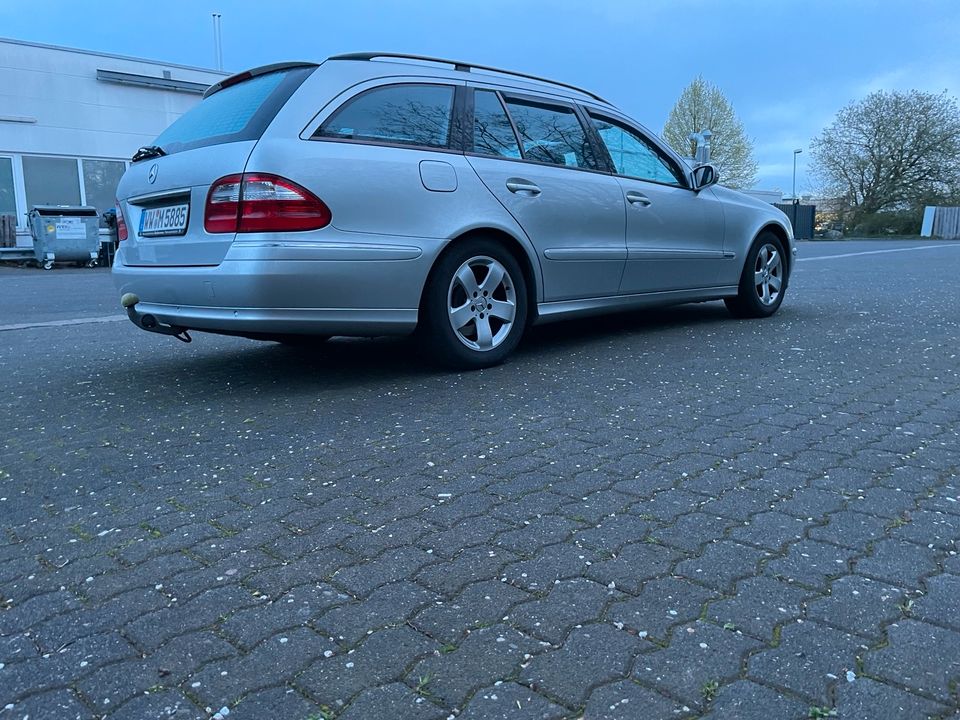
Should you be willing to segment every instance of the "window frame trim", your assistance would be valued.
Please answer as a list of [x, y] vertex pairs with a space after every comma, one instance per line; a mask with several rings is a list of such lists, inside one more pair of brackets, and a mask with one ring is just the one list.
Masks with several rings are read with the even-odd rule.
[[[585, 126], [576, 101], [551, 95], [547, 96], [539, 96], [522, 90], [501, 86], [496, 83], [467, 82], [465, 90], [469, 95], [469, 113], [463, 125], [470, 129], [470, 140], [463, 154], [467, 156], [502, 161], [605, 175], [611, 175], [608, 169], [602, 167], [605, 161], [603, 155], [597, 155], [596, 141], [590, 132], [590, 128]], [[507, 106], [507, 97], [514, 97], [522, 101], [546, 107], [559, 106], [571, 109], [581, 126], [598, 162], [597, 168], [562, 165], [526, 158], [519, 137], [515, 122]], [[473, 149], [472, 132], [474, 121], [474, 94], [478, 91], [491, 91], [496, 93], [510, 122], [522, 156], [518, 158], [475, 152]]]
[[21, 155], [13, 153], [0, 153], [0, 158], [9, 159], [11, 164], [11, 173], [13, 189], [15, 229], [20, 231], [27, 230], [27, 225], [26, 219], [27, 213], [22, 210], [26, 207], [25, 190], [22, 173], [22, 168]]
[[[590, 129], [596, 140], [602, 148], [603, 156], [609, 164], [612, 174], [616, 177], [668, 187], [693, 190], [688, 173], [680, 162], [666, 153], [659, 143], [653, 141], [647, 132], [642, 131], [634, 124], [615, 114], [584, 106], [583, 111], [589, 122]], [[654, 152], [656, 156], [669, 165], [674, 165], [674, 169], [683, 177], [683, 184], [667, 183], [648, 178], [622, 174], [618, 172], [611, 156], [597, 129], [593, 124], [594, 119], [604, 120], [632, 131]]]
[[[458, 119], [462, 122], [463, 100], [457, 103], [463, 87], [463, 83], [450, 82], [439, 79], [424, 77], [422, 81], [404, 79], [394, 82], [384, 82], [365, 88], [346, 98], [318, 122], [315, 117], [316, 128], [304, 139], [309, 141], [342, 143], [446, 153], [463, 154], [463, 129], [457, 129]], [[447, 135], [448, 146], [432, 146], [372, 139], [352, 138], [343, 138], [318, 135], [322, 127], [348, 106], [365, 95], [387, 88], [402, 86], [435, 86], [449, 88], [453, 91]]]

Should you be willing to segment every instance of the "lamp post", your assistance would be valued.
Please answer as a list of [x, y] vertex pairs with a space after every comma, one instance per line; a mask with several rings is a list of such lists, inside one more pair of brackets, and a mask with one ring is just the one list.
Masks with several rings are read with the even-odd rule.
[[797, 155], [802, 153], [802, 149], [795, 149], [793, 152], [793, 175], [792, 194], [792, 198], [796, 203], [796, 175]]

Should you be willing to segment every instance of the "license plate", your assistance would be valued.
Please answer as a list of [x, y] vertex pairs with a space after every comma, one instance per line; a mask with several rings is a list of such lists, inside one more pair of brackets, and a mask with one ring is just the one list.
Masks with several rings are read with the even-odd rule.
[[189, 212], [189, 204], [176, 205], [146, 209], [141, 213], [139, 236], [144, 237], [180, 235], [185, 234], [188, 222]]

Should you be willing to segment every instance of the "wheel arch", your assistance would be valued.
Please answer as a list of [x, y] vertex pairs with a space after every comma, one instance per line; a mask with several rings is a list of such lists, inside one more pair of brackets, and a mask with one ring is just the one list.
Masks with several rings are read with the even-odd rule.
[[759, 236], [765, 232], [769, 232], [777, 237], [784, 247], [784, 261], [786, 265], [788, 281], [793, 268], [792, 245], [790, 235], [786, 229], [778, 223], [771, 221], [760, 228], [755, 235], [751, 245]]
[[[528, 308], [528, 325], [535, 319], [542, 286], [539, 260], [523, 242], [512, 234], [500, 228], [488, 227], [475, 227], [464, 231], [452, 238], [434, 260], [427, 275], [428, 279], [444, 256], [471, 239], [493, 240], [502, 245], [514, 258], [519, 264], [524, 275]], [[425, 282], [421, 292], [419, 308], [422, 310], [427, 284]]]

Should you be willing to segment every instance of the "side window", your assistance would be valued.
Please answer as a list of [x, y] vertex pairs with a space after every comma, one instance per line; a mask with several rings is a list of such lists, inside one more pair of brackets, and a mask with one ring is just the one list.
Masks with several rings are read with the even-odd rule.
[[314, 136], [442, 148], [450, 146], [451, 120], [454, 97], [453, 86], [403, 84], [386, 86], [367, 91], [348, 101], [323, 123]]
[[8, 157], [0, 157], [0, 216], [11, 216], [13, 224], [16, 224], [17, 216], [17, 205], [16, 203], [12, 159]]
[[506, 103], [520, 138], [522, 151], [524, 159], [571, 167], [598, 169], [597, 163], [583, 127], [573, 109], [562, 106], [543, 105], [522, 100], [507, 98]]
[[591, 115], [591, 120], [613, 161], [617, 174], [644, 180], [685, 187], [680, 171], [675, 168], [638, 134], [615, 122]]
[[480, 154], [516, 158], [521, 158], [518, 142], [509, 118], [499, 98], [495, 92], [483, 90], [477, 90], [474, 95], [473, 151]]

